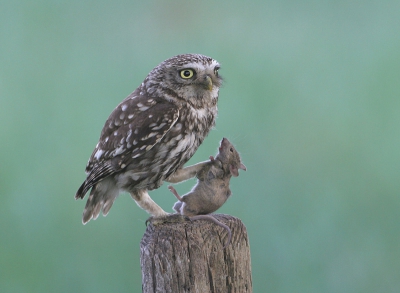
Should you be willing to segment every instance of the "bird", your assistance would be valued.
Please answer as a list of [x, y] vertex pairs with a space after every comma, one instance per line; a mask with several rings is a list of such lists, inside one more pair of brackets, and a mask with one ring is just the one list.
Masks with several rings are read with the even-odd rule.
[[219, 73], [220, 65], [217, 61], [210, 57], [199, 54], [180, 54], [172, 57], [162, 62], [151, 71], [140, 85], [115, 108], [107, 119], [101, 132], [99, 140], [90, 157], [85, 169], [86, 178], [75, 195], [75, 199], [83, 199], [88, 191], [91, 190], [82, 215], [82, 223], [85, 224], [92, 219], [97, 219], [100, 213], [107, 215], [115, 200], [121, 192], [128, 192], [140, 208], [144, 210], [154, 218], [169, 215], [150, 198], [148, 191], [159, 188], [164, 181], [175, 183], [192, 178], [202, 167], [202, 163], [187, 167], [182, 167], [191, 158], [205, 138], [214, 127], [218, 112], [218, 105], [219, 90], [222, 84], [222, 78]]

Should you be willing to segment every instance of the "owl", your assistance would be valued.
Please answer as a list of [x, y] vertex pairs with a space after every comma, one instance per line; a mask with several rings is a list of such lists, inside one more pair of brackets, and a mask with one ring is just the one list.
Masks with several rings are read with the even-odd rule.
[[151, 71], [138, 88], [127, 97], [112, 111], [101, 132], [100, 138], [86, 166], [86, 178], [74, 197], [84, 199], [86, 193], [91, 189], [83, 214], [82, 222], [85, 224], [92, 219], [96, 219], [101, 212], [106, 216], [120, 192], [128, 192], [138, 205], [152, 216], [158, 217], [168, 214], [150, 198], [148, 191], [159, 188], [164, 181], [179, 182], [194, 176], [201, 167], [201, 163], [184, 168], [182, 167], [193, 155], [215, 124], [219, 91], [222, 81], [218, 71], [220, 66], [217, 61], [207, 56], [196, 54], [185, 54], [175, 56], [162, 62]]

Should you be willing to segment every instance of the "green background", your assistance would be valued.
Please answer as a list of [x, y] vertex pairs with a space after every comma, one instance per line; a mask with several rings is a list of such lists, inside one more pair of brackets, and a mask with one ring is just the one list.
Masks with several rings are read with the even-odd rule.
[[[219, 140], [225, 136], [235, 143], [248, 169], [230, 182], [233, 195], [220, 211], [240, 218], [247, 226], [251, 247], [254, 292], [399, 292], [400, 288], [400, 35], [400, 1], [131, 1], [0, 1], [0, 222], [0, 292], [141, 292], [140, 252], [139, 243], [145, 229], [146, 213], [139, 209], [127, 194], [120, 195], [106, 218], [101, 217], [85, 226], [80, 223], [85, 201], [74, 201], [75, 192], [85, 178], [84, 169], [106, 119], [115, 106], [139, 85], [150, 70], [163, 60], [180, 53], [201, 53], [217, 59], [222, 65], [220, 72], [226, 81], [220, 92], [218, 124], [189, 163], [197, 163], [216, 153]], [[165, 185], [150, 194], [164, 209], [170, 211], [175, 199]], [[177, 186], [178, 193], [185, 194], [196, 181], [191, 181]]]

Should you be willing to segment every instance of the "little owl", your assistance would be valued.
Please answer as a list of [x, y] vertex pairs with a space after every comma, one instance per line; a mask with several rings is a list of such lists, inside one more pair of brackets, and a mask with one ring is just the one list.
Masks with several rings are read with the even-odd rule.
[[86, 224], [91, 218], [96, 219], [102, 210], [104, 217], [108, 213], [120, 191], [127, 191], [141, 208], [156, 217], [168, 214], [149, 197], [148, 191], [160, 187], [163, 181], [179, 182], [194, 176], [203, 163], [184, 168], [182, 167], [192, 156], [214, 125], [217, 114], [217, 105], [219, 89], [222, 81], [218, 73], [220, 66], [217, 61], [209, 57], [197, 54], [186, 54], [175, 56], [162, 62], [149, 73], [140, 86], [117, 106], [106, 121], [97, 144], [86, 166], [87, 177], [75, 195], [75, 199], [82, 198], [91, 189], [83, 214], [82, 222]]

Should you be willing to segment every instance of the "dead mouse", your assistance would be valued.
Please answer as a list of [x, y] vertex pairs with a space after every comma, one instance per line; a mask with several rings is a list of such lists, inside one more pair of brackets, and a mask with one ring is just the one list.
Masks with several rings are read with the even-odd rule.
[[169, 186], [170, 191], [176, 196], [179, 201], [174, 204], [173, 209], [182, 215], [188, 216], [192, 220], [204, 219], [212, 221], [227, 230], [228, 234], [228, 240], [224, 248], [229, 244], [231, 237], [231, 232], [228, 226], [220, 222], [208, 214], [214, 212], [222, 206], [231, 194], [229, 183], [232, 176], [237, 177], [239, 174], [239, 169], [246, 170], [245, 166], [242, 162], [239, 154], [227, 138], [223, 138], [220, 144], [219, 150], [215, 158], [211, 156], [210, 161], [206, 164], [197, 172], [196, 176], [198, 180], [196, 184], [190, 192], [180, 197], [174, 187]]

